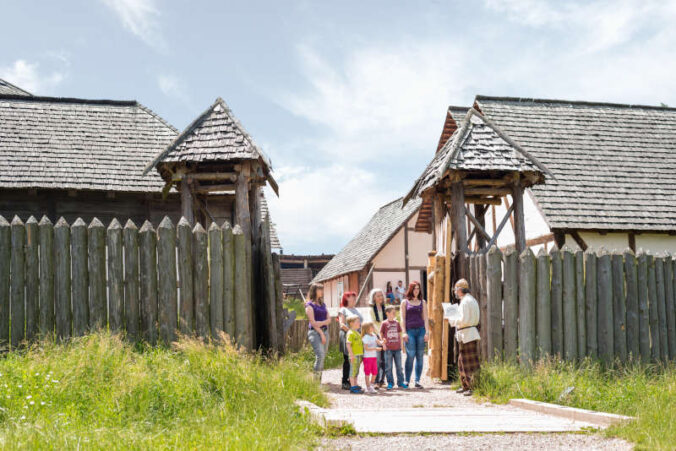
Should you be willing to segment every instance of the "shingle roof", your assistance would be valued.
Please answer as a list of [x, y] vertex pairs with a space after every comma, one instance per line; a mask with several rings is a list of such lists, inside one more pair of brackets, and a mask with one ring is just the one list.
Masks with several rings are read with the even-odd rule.
[[405, 202], [420, 195], [424, 192], [437, 184], [444, 176], [446, 170], [473, 171], [509, 171], [546, 173], [547, 169], [535, 158], [515, 143], [499, 129], [496, 125], [472, 108], [467, 113], [458, 129], [435, 156], [406, 197]]
[[362, 270], [371, 260], [417, 210], [421, 203], [420, 197], [411, 201], [406, 205], [402, 207], [402, 197], [392, 202], [380, 208], [365, 227], [337, 254], [327, 263], [314, 279], [314, 281], [325, 281], [350, 272]]
[[147, 165], [146, 172], [160, 163], [226, 161], [243, 159], [254, 160], [261, 159], [266, 166], [270, 166], [268, 159], [246, 131], [222, 98], [217, 98], [215, 102], [180, 134], [173, 142]]
[[484, 114], [498, 124], [512, 139], [539, 159], [554, 173], [555, 178], [542, 185], [532, 187], [532, 192], [551, 228], [576, 229], [676, 231], [676, 109], [616, 104], [476, 96], [476, 104]]
[[28, 92], [6, 81], [7, 80], [0, 79], [0, 95], [5, 94], [9, 95], [28, 96], [32, 95]]
[[470, 107], [449, 106], [440, 138], [437, 147], [437, 151], [439, 151], [457, 129], [467, 113]]
[[143, 175], [143, 168], [153, 156], [175, 138], [177, 131], [150, 110], [134, 101], [89, 100], [16, 95], [0, 95], [0, 188], [26, 188], [100, 190], [134, 192], [160, 191], [165, 184], [157, 174]]

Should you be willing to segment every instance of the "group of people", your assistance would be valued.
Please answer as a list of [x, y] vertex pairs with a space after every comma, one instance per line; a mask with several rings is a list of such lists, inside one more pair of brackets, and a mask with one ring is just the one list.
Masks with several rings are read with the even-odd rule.
[[[397, 307], [391, 303], [381, 289], [377, 288], [370, 291], [368, 317], [367, 319], [357, 307], [357, 293], [349, 291], [343, 294], [338, 315], [340, 326], [339, 345], [344, 357], [342, 372], [342, 388], [355, 394], [376, 393], [386, 385], [386, 390], [395, 389], [395, 372], [397, 388], [408, 389], [414, 376], [414, 388], [422, 388], [421, 380], [425, 347], [429, 339], [429, 324], [426, 302], [422, 297], [420, 282], [413, 281], [405, 291], [399, 309], [399, 319], [397, 319]], [[454, 285], [454, 293], [460, 301], [459, 309], [460, 317], [449, 321], [455, 329], [459, 348], [458, 363], [461, 385], [457, 392], [470, 396], [475, 375], [479, 368], [478, 343], [479, 305], [469, 292], [469, 284], [463, 278]], [[331, 319], [323, 299], [323, 285], [312, 284], [308, 293], [306, 312], [309, 322], [308, 339], [315, 353], [314, 374], [320, 379], [328, 347], [328, 329]], [[363, 366], [365, 388], [358, 384], [358, 379]], [[405, 364], [402, 370], [402, 349], [406, 354]]]
[[400, 305], [404, 299], [406, 295], [407, 290], [404, 286], [402, 281], [400, 279], [397, 283], [396, 287], [392, 288], [392, 284], [389, 280], [386, 285], [385, 295], [387, 299], [387, 303], [391, 305]]

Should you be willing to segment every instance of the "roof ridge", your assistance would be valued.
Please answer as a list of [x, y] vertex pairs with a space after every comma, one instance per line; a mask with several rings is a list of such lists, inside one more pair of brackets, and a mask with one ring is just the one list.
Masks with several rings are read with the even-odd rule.
[[633, 109], [646, 109], [662, 111], [676, 111], [676, 107], [650, 105], [630, 104], [622, 103], [604, 102], [582, 101], [576, 100], [554, 99], [520, 97], [475, 95], [475, 101], [508, 101], [522, 103], [553, 104], [570, 105], [611, 107]]
[[0, 100], [12, 100], [28, 102], [49, 102], [56, 103], [79, 104], [105, 105], [116, 106], [137, 106], [140, 104], [135, 100], [122, 100], [100, 99], [86, 99], [66, 97], [59, 97], [39, 96], [29, 95], [29, 96], [14, 94], [0, 94]]

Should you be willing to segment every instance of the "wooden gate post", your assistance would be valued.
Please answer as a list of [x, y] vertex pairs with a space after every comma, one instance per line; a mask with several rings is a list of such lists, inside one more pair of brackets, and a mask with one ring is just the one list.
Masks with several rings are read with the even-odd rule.
[[516, 359], [518, 346], [518, 255], [516, 249], [511, 248], [507, 250], [503, 256], [505, 269], [503, 295], [504, 299], [504, 315], [505, 319], [504, 326], [504, 342], [505, 358], [511, 360]]
[[639, 335], [639, 351], [641, 361], [648, 362], [651, 358], [650, 335], [649, 303], [648, 262], [648, 256], [643, 250], [639, 250], [637, 259], [638, 263], [637, 273], [638, 295]]
[[535, 317], [536, 285], [535, 257], [531, 249], [527, 248], [520, 256], [519, 282], [519, 358], [521, 365], [528, 366], [532, 365], [535, 358], [535, 334], [536, 330]]
[[613, 318], [613, 305], [612, 276], [611, 257], [604, 248], [600, 248], [598, 255], [597, 266], [598, 288], [598, 350], [599, 356], [606, 364], [610, 364], [613, 360], [614, 349]]
[[88, 227], [88, 259], [89, 281], [89, 326], [92, 331], [106, 326], [106, 313], [107, 299], [106, 295], [105, 240], [105, 226], [95, 217]]
[[647, 255], [648, 292], [648, 302], [651, 352], [651, 359], [655, 361], [659, 360], [660, 356], [659, 323], [657, 301], [657, 285], [656, 278], [655, 261], [653, 255]]
[[39, 255], [38, 248], [39, 244], [38, 231], [38, 224], [35, 216], [30, 216], [25, 225], [26, 236], [25, 257], [26, 296], [25, 297], [26, 321], [25, 337], [28, 342], [32, 341], [38, 331], [39, 319]]
[[157, 343], [157, 326], [158, 296], [157, 289], [158, 285], [157, 274], [157, 259], [156, 255], [157, 241], [157, 237], [154, 228], [150, 222], [146, 220], [139, 231], [140, 257], [140, 289], [141, 311], [141, 327], [145, 340], [151, 344]]
[[139, 283], [140, 279], [139, 268], [139, 258], [138, 229], [134, 222], [129, 219], [126, 223], [123, 231], [124, 251], [124, 258], [125, 262], [124, 266], [125, 288], [124, 294], [125, 298], [125, 303], [124, 307], [125, 315], [127, 337], [133, 340], [138, 340], [140, 337], [139, 333], [140, 329], [140, 302]]
[[210, 325], [208, 299], [208, 273], [209, 269], [208, 258], [208, 239], [207, 232], [198, 221], [192, 230], [194, 247], [194, 267], [193, 276], [194, 294], [195, 316], [195, 328], [198, 336], [203, 339], [207, 339], [210, 335]]
[[109, 296], [109, 323], [111, 332], [120, 332], [124, 330], [124, 290], [123, 267], [123, 239], [122, 226], [115, 217], [111, 222], [107, 230], [108, 266]]
[[430, 344], [431, 351], [430, 366], [430, 378], [441, 378], [441, 349], [443, 329], [443, 307], [442, 307], [444, 287], [444, 267], [445, 261], [443, 256], [437, 255], [434, 258], [435, 265], [434, 274], [434, 291], [432, 301], [430, 318], [433, 340]]
[[597, 288], [597, 257], [593, 250], [588, 249], [585, 253], [585, 285], [586, 317], [586, 324], [587, 328], [586, 335], [587, 340], [586, 345], [586, 355], [595, 359], [598, 355], [597, 324], [598, 291]]
[[639, 339], [639, 308], [638, 295], [637, 268], [635, 254], [630, 248], [624, 251], [624, 259], [626, 283], [626, 327], [627, 351], [632, 360], [637, 360], [640, 354]]
[[81, 218], [77, 218], [75, 222], [71, 225], [71, 242], [72, 279], [71, 283], [72, 291], [73, 336], [81, 336], [85, 334], [89, 327], [89, 280], [88, 257], [88, 248], [87, 225]]
[[[52, 222], [44, 215], [39, 223], [40, 259], [40, 333], [44, 336], [49, 336], [53, 334], [54, 330], [54, 232]], [[3, 246], [0, 242], [0, 248]], [[0, 273], [0, 279], [3, 277]], [[0, 259], [2, 258], [0, 251]], [[0, 287], [2, 283], [0, 280]]]
[[487, 356], [489, 361], [495, 359], [501, 360], [503, 347], [502, 324], [502, 254], [495, 244], [488, 251], [486, 258], [487, 296], [487, 320], [485, 324], [487, 325], [488, 351]]
[[614, 354], [621, 362], [625, 362], [627, 355], [626, 326], [626, 297], [624, 283], [625, 283], [624, 264], [622, 254], [614, 253], [612, 256], [612, 274], [613, 296], [613, 330]]
[[11, 318], [11, 344], [14, 349], [24, 340], [25, 303], [25, 228], [24, 224], [18, 216], [15, 216], [11, 223], [11, 269], [10, 292]]
[[214, 340], [218, 340], [220, 335], [223, 331], [223, 321], [224, 317], [223, 312], [223, 253], [222, 230], [215, 222], [210, 225], [208, 232], [209, 238], [209, 249], [210, 269], [209, 273], [210, 287], [209, 294], [211, 335]]
[[551, 268], [550, 257], [542, 247], [537, 255], [537, 298], [536, 313], [537, 335], [537, 354], [539, 358], [545, 358], [551, 354], [552, 342], [551, 315]]
[[577, 359], [577, 327], [576, 320], [577, 316], [575, 280], [575, 264], [573, 251], [568, 246], [564, 246], [562, 250], [563, 258], [563, 335], [564, 339], [563, 354], [565, 359], [570, 361]]
[[550, 250], [551, 268], [551, 316], [552, 354], [561, 356], [563, 355], [564, 341], [563, 308], [563, 263], [561, 257], [561, 253], [557, 246], [554, 244]]
[[159, 329], [160, 338], [166, 346], [176, 340], [176, 332], [178, 315], [177, 308], [177, 280], [176, 257], [176, 231], [169, 217], [165, 216], [159, 225], [157, 230], [158, 238], [157, 251], [158, 249], [158, 265], [159, 269], [158, 292], [158, 307]]
[[55, 328], [57, 338], [62, 340], [71, 337], [71, 254], [70, 227], [62, 216], [55, 225], [54, 230], [54, 251], [55, 273], [54, 286], [55, 284]]
[[182, 217], [179, 221], [177, 227], [178, 257], [178, 266], [180, 286], [180, 300], [179, 329], [182, 334], [190, 335], [194, 333], [194, 298], [193, 275], [193, 236], [189, 219]]

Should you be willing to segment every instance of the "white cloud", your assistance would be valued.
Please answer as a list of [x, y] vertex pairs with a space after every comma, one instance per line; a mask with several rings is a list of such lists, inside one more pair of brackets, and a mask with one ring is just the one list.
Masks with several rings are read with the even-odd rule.
[[157, 77], [158, 88], [167, 96], [173, 98], [191, 107], [192, 107], [191, 99], [185, 89], [183, 82], [176, 76], [168, 74], [162, 74]]
[[0, 66], [0, 78], [4, 79], [24, 90], [36, 95], [43, 95], [47, 94], [63, 81], [67, 74], [62, 70], [53, 70], [46, 73], [40, 71], [40, 64], [36, 62], [32, 63], [22, 59], [14, 61], [10, 66]]
[[166, 51], [166, 43], [161, 31], [158, 20], [160, 16], [160, 12], [156, 4], [156, 0], [102, 0], [105, 5], [113, 11], [126, 29], [141, 39], [148, 45], [160, 51]]
[[376, 174], [367, 170], [351, 168], [341, 164], [335, 164], [319, 167], [281, 167], [274, 171], [280, 186], [280, 199], [270, 192], [266, 194], [271, 212], [271, 216], [277, 227], [285, 252], [336, 252], [366, 223], [379, 207], [397, 197], [396, 187], [386, 187]]

